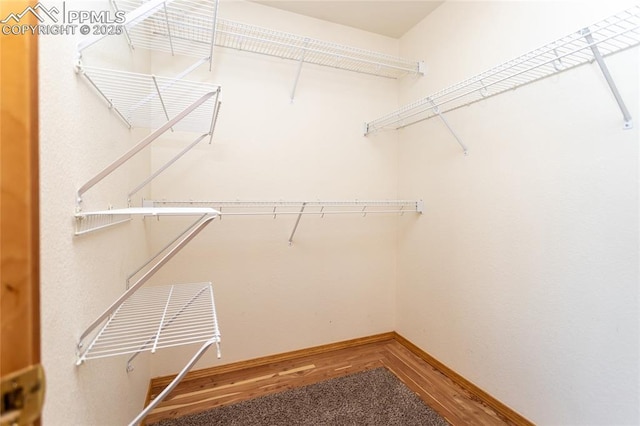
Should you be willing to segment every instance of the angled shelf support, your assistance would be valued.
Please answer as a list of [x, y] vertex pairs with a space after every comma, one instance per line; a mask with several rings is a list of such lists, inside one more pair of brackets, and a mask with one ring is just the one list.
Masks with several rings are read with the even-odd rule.
[[620, 96], [602, 58], [606, 56], [637, 46], [640, 42], [640, 4], [626, 10], [566, 36], [451, 86], [404, 106], [398, 110], [366, 123], [364, 127], [365, 136], [383, 130], [396, 130], [413, 125], [444, 113], [469, 105], [481, 100], [593, 61], [597, 61], [616, 99], [624, 117], [625, 128], [631, 128], [631, 117]]
[[436, 104], [432, 101], [433, 109], [434, 113], [438, 116], [456, 140], [462, 149], [465, 156], [468, 156], [468, 149], [456, 132], [453, 129], [442, 113], [440, 112], [439, 107], [435, 105]]
[[624, 120], [624, 129], [630, 129], [633, 127], [632, 122], [632, 118], [618, 90], [601, 53], [592, 35], [591, 30], [587, 27], [582, 30], [582, 34], [583, 34], [592, 51], [595, 60], [604, 76], [620, 109]]
[[219, 336], [205, 342], [189, 361], [170, 383], [165, 388], [161, 393], [156, 396], [139, 414], [139, 415], [130, 422], [129, 426], [138, 426], [150, 412], [172, 391], [193, 367], [208, 349], [208, 348], [214, 344], [218, 345], [218, 358], [220, 357], [219, 346], [220, 341]]

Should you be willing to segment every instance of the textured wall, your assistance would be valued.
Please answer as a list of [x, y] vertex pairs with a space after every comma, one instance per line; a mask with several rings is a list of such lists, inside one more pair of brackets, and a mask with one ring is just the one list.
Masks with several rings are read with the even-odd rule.
[[[397, 330], [432, 355], [537, 424], [638, 424], [638, 406], [638, 48], [606, 60], [636, 123], [634, 130], [622, 130], [622, 116], [596, 64], [587, 65], [447, 114], [449, 122], [471, 149], [466, 159], [454, 138], [437, 118], [400, 131], [399, 197], [424, 197], [427, 211], [419, 221], [404, 217], [399, 230], [397, 314]], [[421, 81], [402, 84], [402, 102], [423, 97], [622, 9], [625, 4], [532, 2], [446, 2], [401, 40], [403, 55], [426, 58], [430, 73]]]
[[[139, 221], [81, 237], [74, 237], [75, 192], [84, 183], [143, 136], [147, 131], [129, 131], [81, 77], [76, 75], [73, 70], [76, 36], [40, 36], [40, 122], [41, 284], [42, 356], [47, 378], [47, 384], [43, 423], [47, 425], [79, 425], [126, 424], [141, 410], [149, 381], [149, 365], [144, 356], [137, 359], [134, 373], [125, 373], [125, 357], [89, 361], [80, 367], [75, 366], [77, 340], [86, 327], [125, 290], [125, 277], [148, 256], [143, 224]], [[104, 209], [111, 203], [116, 207], [126, 207], [126, 190], [138, 182], [149, 168], [149, 153], [138, 156], [131, 164], [86, 193], [84, 210]], [[107, 65], [114, 68], [143, 70], [148, 68], [148, 57], [140, 54], [130, 56], [124, 39], [118, 38], [109, 39], [85, 54], [85, 64], [90, 65]], [[67, 2], [66, 8], [108, 10], [108, 2]]]

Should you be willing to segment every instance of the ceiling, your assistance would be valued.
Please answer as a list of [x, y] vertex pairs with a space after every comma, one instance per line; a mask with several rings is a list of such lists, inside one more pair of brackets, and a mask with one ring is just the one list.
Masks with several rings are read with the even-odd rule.
[[352, 27], [395, 38], [399, 38], [431, 12], [445, 1], [425, 0], [406, 1], [402, 0], [272, 0], [252, 0], [257, 3], [276, 8]]

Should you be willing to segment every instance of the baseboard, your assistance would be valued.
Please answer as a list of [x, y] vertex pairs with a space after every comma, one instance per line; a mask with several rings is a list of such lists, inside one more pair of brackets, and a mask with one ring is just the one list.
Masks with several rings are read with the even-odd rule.
[[461, 387], [471, 393], [483, 402], [515, 424], [519, 426], [534, 426], [534, 423], [530, 421], [474, 384], [441, 362], [396, 332], [393, 332], [393, 338], [414, 354], [442, 373]]
[[[382, 341], [391, 340], [395, 338], [395, 332], [388, 332], [375, 335], [342, 341], [289, 352], [272, 355], [243, 361], [191, 371], [184, 377], [182, 381], [186, 381], [226, 373], [234, 372], [254, 367], [262, 366], [271, 364], [329, 352], [332, 351], [365, 345], [371, 343], [377, 343]], [[175, 374], [153, 378], [151, 380], [149, 390], [153, 387], [163, 387], [169, 384], [175, 378]]]
[[[442, 373], [462, 388], [466, 390], [517, 426], [533, 426], [533, 423], [468, 380], [396, 332], [392, 331], [385, 333], [322, 345], [304, 349], [257, 358], [193, 371], [188, 373], [182, 380], [186, 381], [209, 377], [221, 374], [235, 372], [255, 367], [263, 366], [343, 349], [391, 340], [395, 340], [415, 355]], [[148, 404], [152, 388], [165, 387], [174, 379], [175, 375], [151, 378], [145, 406]]]

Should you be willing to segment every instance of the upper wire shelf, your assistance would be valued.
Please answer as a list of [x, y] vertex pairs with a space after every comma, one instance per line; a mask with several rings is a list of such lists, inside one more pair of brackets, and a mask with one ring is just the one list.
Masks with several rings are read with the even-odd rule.
[[[160, 51], [208, 60], [211, 67], [217, 18], [218, 0], [110, 0], [112, 7], [116, 13], [125, 12], [125, 19], [121, 29], [131, 49], [141, 48]], [[109, 33], [85, 37], [77, 44], [77, 60], [81, 57], [84, 50], [108, 36]]]
[[377, 52], [356, 48], [256, 26], [219, 18], [217, 24], [215, 44], [219, 46], [308, 63], [368, 74], [391, 78], [399, 78], [406, 75], [423, 75], [423, 66], [422, 62], [413, 61]]
[[175, 0], [171, 1], [147, 0], [112, 0], [112, 5], [115, 10], [121, 10], [127, 12], [127, 22], [125, 34], [132, 48], [141, 48], [194, 57], [211, 59], [213, 50], [213, 43], [217, 19], [218, 0]]
[[77, 363], [78, 365], [87, 360], [148, 351], [154, 352], [158, 349], [211, 341], [219, 343], [220, 337], [211, 282], [146, 287], [139, 290], [128, 298], [111, 316], [79, 354]]
[[[200, 98], [208, 93], [216, 93], [220, 91], [220, 86], [211, 84], [180, 79], [87, 66], [81, 66], [78, 70], [107, 102], [109, 107], [130, 127], [157, 128], [174, 118]], [[191, 112], [172, 127], [172, 130], [210, 133], [214, 125], [216, 106], [216, 98], [212, 99]]]
[[596, 45], [603, 57], [640, 44], [640, 4], [543, 46], [472, 77], [405, 106], [396, 111], [365, 124], [365, 135], [382, 130], [397, 130], [428, 119], [445, 112], [454, 110], [481, 100], [524, 85], [594, 60], [593, 47]]

